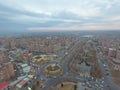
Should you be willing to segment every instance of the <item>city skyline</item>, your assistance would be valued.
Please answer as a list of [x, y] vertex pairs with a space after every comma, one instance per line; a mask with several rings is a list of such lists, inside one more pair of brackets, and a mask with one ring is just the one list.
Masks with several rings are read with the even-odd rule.
[[5, 1], [0, 1], [0, 31], [5, 31], [3, 32], [10, 31], [8, 32], [21, 31], [36, 31], [51, 30], [55, 31], [56, 30], [119, 30], [120, 28], [120, 9], [119, 11], [120, 1], [118, 0], [106, 0], [102, 1], [98, 0], [90, 0], [92, 1], [87, 0], [83, 1], [84, 0], [75, 0], [77, 1], [71, 0], [50, 0], [52, 1], [46, 0], [42, 1], [42, 0], [37, 1], [29, 0], [22, 0], [18, 1], [14, 0], [3, 0]]

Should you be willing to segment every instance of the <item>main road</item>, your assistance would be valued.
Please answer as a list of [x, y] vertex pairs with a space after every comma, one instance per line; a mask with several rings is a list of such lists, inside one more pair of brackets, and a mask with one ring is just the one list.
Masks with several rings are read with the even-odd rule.
[[[104, 55], [103, 55], [102, 51], [97, 52], [99, 51], [97, 51], [97, 46], [94, 46], [95, 49], [97, 53], [97, 59], [99, 64], [104, 76], [103, 76], [105, 80], [105, 84], [106, 88], [105, 86], [106, 90], [120, 90], [120, 87], [115, 84], [112, 78], [112, 76], [107, 65], [107, 64], [104, 59]], [[107, 72], [106, 70], [107, 68]], [[100, 49], [99, 48], [99, 50], [100, 50]]]
[[[77, 55], [79, 51], [78, 49], [83, 41], [80, 41], [80, 40], [76, 42], [73, 46], [68, 52], [68, 54], [63, 56], [60, 60], [55, 60], [48, 62], [42, 63], [40, 67], [39, 66], [39, 71], [37, 68], [36, 71], [39, 76], [37, 79], [40, 79], [41, 78], [45, 80], [43, 87], [44, 88], [40, 88], [40, 90], [49, 90], [50, 87], [56, 85], [54, 84], [62, 80], [68, 80], [81, 82], [84, 81], [83, 77], [82, 77], [79, 75], [74, 76], [70, 77], [68, 77], [68, 74], [72, 74], [71, 73], [69, 70], [68, 65], [71, 59]], [[105, 85], [104, 90], [120, 90], [120, 88], [114, 84], [113, 80], [112, 79], [111, 74], [110, 76], [106, 76], [106, 71], [104, 67], [104, 64], [102, 63], [102, 59], [104, 62], [103, 58], [104, 60], [103, 56], [99, 55], [98, 51], [97, 54], [98, 60], [97, 58], [100, 67], [102, 71], [104, 76], [102, 77], [104, 77]], [[45, 66], [47, 66], [49, 64], [55, 64], [55, 63], [59, 64], [62, 68], [62, 72], [63, 74], [61, 75], [49, 77], [46, 77], [46, 75], [44, 71]], [[92, 82], [95, 87], [96, 82], [94, 81]], [[98, 47], [96, 46], [92, 47], [95, 49]]]
[[[80, 44], [80, 40], [76, 42], [73, 46], [68, 52], [68, 54], [63, 56], [60, 60], [56, 60], [42, 64], [40, 67], [41, 73], [40, 73], [42, 77], [44, 77], [45, 80], [46, 78], [46, 82], [44, 83], [45, 87], [40, 89], [41, 90], [46, 90], [51, 86], [55, 84], [57, 82], [61, 80], [67, 79], [69, 80], [76, 81], [81, 81], [75, 78], [70, 78], [68, 79], [67, 77], [68, 71], [69, 71], [67, 66], [68, 66], [69, 59], [70, 61], [71, 59], [72, 58], [77, 54], [78, 48]], [[56, 63], [60, 65], [62, 68], [62, 75], [56, 76], [54, 78], [54, 76], [50, 78], [49, 77], [45, 77], [44, 68], [46, 65], [51, 64], [53, 63]]]

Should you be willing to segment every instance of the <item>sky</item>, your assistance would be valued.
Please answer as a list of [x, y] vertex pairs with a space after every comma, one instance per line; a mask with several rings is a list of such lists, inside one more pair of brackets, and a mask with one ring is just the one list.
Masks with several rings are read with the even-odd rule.
[[8, 32], [11, 31], [30, 31], [49, 30], [119, 30], [120, 28], [120, 0], [0, 0], [0, 31]]

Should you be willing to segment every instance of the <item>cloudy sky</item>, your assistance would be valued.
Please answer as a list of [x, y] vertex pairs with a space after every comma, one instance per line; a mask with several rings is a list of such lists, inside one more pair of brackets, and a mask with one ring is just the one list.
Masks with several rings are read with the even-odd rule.
[[28, 30], [116, 30], [120, 29], [120, 0], [0, 0], [0, 30], [7, 31], [14, 30], [12, 31]]

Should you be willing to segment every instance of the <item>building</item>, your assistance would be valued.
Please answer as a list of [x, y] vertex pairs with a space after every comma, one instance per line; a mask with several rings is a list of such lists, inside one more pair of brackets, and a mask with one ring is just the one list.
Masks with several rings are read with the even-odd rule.
[[0, 84], [0, 90], [8, 90], [8, 87], [9, 83], [7, 82], [3, 82], [1, 83]]
[[28, 64], [21, 64], [21, 63], [17, 66], [18, 68], [18, 69], [21, 74], [25, 73], [29, 73], [31, 69], [31, 66], [28, 66]]
[[116, 58], [119, 59], [120, 59], [120, 50], [117, 50]]
[[106, 56], [107, 54], [108, 56], [109, 48], [105, 47], [104, 48], [103, 46], [102, 50]]
[[15, 75], [14, 71], [14, 67], [12, 63], [5, 63], [1, 65], [0, 66], [0, 81], [3, 81], [8, 80], [14, 77]]
[[18, 90], [22, 90], [25, 85], [29, 80], [29, 78], [26, 78], [22, 80], [16, 85], [16, 89]]
[[108, 55], [109, 57], [113, 57], [116, 58], [116, 51], [118, 51], [114, 48], [109, 48]]
[[1, 64], [4, 60], [5, 56], [4, 51], [0, 50], [0, 62]]

